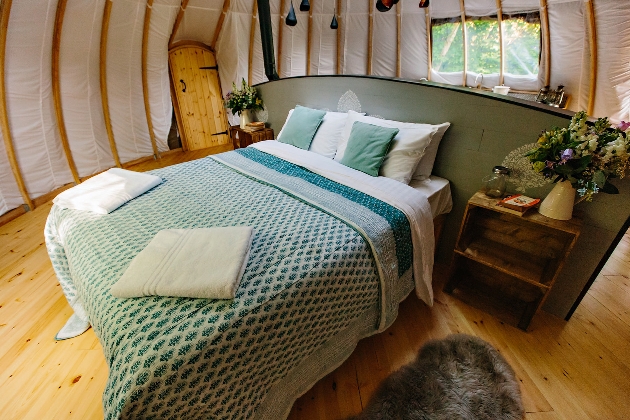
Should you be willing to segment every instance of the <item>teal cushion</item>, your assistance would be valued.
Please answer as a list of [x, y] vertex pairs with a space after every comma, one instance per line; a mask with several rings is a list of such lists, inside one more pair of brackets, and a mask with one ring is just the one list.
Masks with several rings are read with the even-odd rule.
[[400, 130], [397, 128], [391, 128], [383, 127], [356, 121], [353, 125], [341, 163], [347, 166], [373, 176], [377, 176], [380, 168], [394, 138]]
[[318, 129], [321, 124], [326, 112], [297, 105], [282, 130], [282, 134], [279, 138], [278, 141], [292, 145], [305, 150], [308, 150], [313, 139]]

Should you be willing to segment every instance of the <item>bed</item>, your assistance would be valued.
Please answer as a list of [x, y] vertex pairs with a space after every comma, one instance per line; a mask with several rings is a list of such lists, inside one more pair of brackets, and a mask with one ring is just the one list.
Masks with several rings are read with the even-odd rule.
[[[253, 419], [286, 418], [296, 398], [341, 364], [351, 353], [360, 339], [386, 329], [395, 320], [399, 304], [414, 288], [419, 297], [432, 304], [433, 218], [451, 210], [449, 182], [435, 177], [409, 186], [383, 177], [373, 178], [326, 158], [276, 141], [265, 141], [243, 149], [153, 171], [165, 182], [106, 216], [53, 207], [47, 221], [45, 234], [48, 252], [67, 299], [77, 315], [88, 318], [101, 342], [110, 372], [103, 398], [105, 418], [190, 419], [194, 418]], [[163, 229], [250, 225], [255, 231], [249, 262], [234, 300], [157, 297], [117, 299], [108, 292], [132, 260], [159, 230]]]

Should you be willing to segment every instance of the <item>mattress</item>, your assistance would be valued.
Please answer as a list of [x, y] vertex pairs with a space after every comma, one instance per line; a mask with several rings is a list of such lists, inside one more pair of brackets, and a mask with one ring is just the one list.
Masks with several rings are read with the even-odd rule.
[[[197, 419], [286, 418], [295, 399], [349, 357], [358, 340], [388, 327], [397, 316], [398, 304], [413, 289], [431, 305], [431, 276], [433, 245], [432, 213], [426, 196], [397, 181], [369, 179], [336, 163], [332, 166], [275, 142], [219, 155], [155, 171], [165, 182], [106, 216], [52, 207], [46, 226], [45, 236], [49, 255], [65, 294], [76, 313], [87, 317], [102, 345], [109, 368], [109, 378], [103, 397], [105, 418]], [[109, 291], [133, 258], [160, 229], [250, 225], [256, 229], [250, 258], [235, 300], [153, 297], [116, 300]]]
[[427, 197], [433, 217], [434, 218], [442, 214], [449, 213], [452, 209], [452, 199], [449, 181], [443, 178], [437, 176], [431, 175], [430, 178], [423, 180], [411, 180], [409, 186], [420, 192]]

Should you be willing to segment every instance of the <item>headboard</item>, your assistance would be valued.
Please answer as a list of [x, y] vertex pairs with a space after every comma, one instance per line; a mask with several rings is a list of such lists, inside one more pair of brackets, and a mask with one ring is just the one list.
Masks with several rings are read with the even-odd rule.
[[[446, 221], [436, 256], [437, 261], [449, 263], [467, 200], [481, 187], [481, 179], [490, 173], [493, 166], [500, 165], [510, 152], [526, 144], [534, 143], [542, 130], [555, 126], [564, 127], [572, 116], [571, 112], [514, 98], [468, 88], [443, 85], [434, 83], [399, 80], [370, 76], [309, 76], [282, 79], [257, 85], [268, 112], [268, 124], [278, 132], [285, 120], [287, 114], [296, 104], [323, 109], [336, 110], [347, 101], [358, 101], [362, 112], [400, 121], [431, 123], [451, 122], [451, 126], [447, 131], [440, 146], [433, 173], [450, 181], [454, 206]], [[582, 233], [543, 309], [561, 317], [565, 317], [614, 239], [630, 215], [630, 182], [617, 182], [621, 195], [598, 194], [591, 203], [579, 203], [575, 209], [585, 219]], [[542, 197], [551, 189], [551, 185], [525, 191], [529, 196]]]

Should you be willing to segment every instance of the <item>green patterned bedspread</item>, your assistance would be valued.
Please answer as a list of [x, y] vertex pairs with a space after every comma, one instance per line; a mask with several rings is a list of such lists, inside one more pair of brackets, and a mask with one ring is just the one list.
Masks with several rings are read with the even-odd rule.
[[[396, 318], [398, 302], [414, 287], [411, 278], [411, 236], [406, 216], [392, 206], [268, 154], [249, 148], [153, 171], [165, 180], [162, 184], [105, 216], [53, 207], [46, 223], [45, 236], [50, 258], [65, 293], [77, 316], [87, 316], [102, 344], [110, 372], [103, 398], [105, 418], [203, 419], [270, 418], [270, 413], [286, 415], [295, 398], [345, 359], [358, 339], [387, 327]], [[157, 297], [117, 299], [108, 292], [132, 260], [161, 229], [251, 225], [255, 230], [249, 262], [234, 300], [221, 300]], [[287, 396], [285, 401], [270, 401], [269, 395]]]

